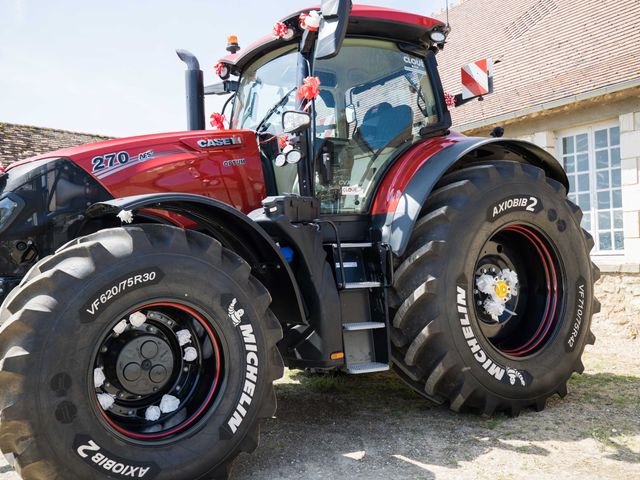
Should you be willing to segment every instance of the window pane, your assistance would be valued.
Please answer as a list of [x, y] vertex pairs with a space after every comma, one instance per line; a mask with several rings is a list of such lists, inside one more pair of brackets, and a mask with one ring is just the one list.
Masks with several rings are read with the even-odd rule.
[[596, 167], [597, 169], [601, 169], [608, 168], [609, 164], [609, 154], [608, 150], [601, 150], [596, 152]]
[[614, 228], [618, 229], [622, 229], [623, 227], [623, 215], [622, 211], [619, 211], [619, 210], [614, 212], [613, 217], [614, 215]]
[[619, 127], [612, 127], [614, 128], [610, 128], [609, 133], [610, 131], [610, 145], [612, 146], [621, 144], [620, 143], [620, 132]]
[[589, 175], [588, 173], [586, 174], [582, 174], [578, 176], [578, 191], [582, 192], [587, 191], [589, 191]]
[[620, 187], [621, 185], [621, 170], [619, 169], [615, 169], [611, 171], [611, 186], [615, 188], [616, 187]]
[[599, 130], [595, 132], [595, 147], [596, 149], [600, 148], [604, 148], [608, 146], [607, 139], [607, 131], [606, 129], [604, 130]]
[[587, 193], [588, 194], [580, 194], [578, 197], [578, 204], [583, 211], [587, 211], [591, 210], [590, 197], [591, 196]]
[[599, 249], [602, 250], [611, 250], [612, 248], [612, 244], [611, 233], [601, 233], [599, 236]]
[[578, 171], [581, 172], [587, 172], [589, 169], [589, 158], [588, 154], [578, 154], [577, 156], [578, 162], [577, 167], [578, 165]]
[[591, 216], [586, 213], [585, 214], [581, 224], [582, 228], [583, 228], [588, 231], [591, 231]]
[[575, 156], [571, 155], [564, 158], [565, 170], [569, 173], [573, 173], [575, 169]]
[[613, 204], [613, 208], [622, 208], [622, 197], [621, 190], [619, 189], [614, 189], [616, 190], [612, 190]]
[[597, 172], [597, 189], [608, 189], [610, 185], [609, 178], [609, 172], [607, 170], [603, 171]]
[[576, 151], [579, 152], [584, 152], [588, 150], [588, 139], [587, 134], [581, 134], [576, 136]]
[[614, 233], [615, 242], [614, 246], [615, 250], [623, 250], [624, 248], [624, 233], [619, 231]]
[[569, 155], [564, 158], [565, 168], [568, 173], [574, 173], [576, 166], [575, 158], [573, 155]]
[[610, 230], [611, 228], [611, 216], [610, 212], [599, 212], [598, 215], [598, 230]]
[[563, 153], [568, 154], [572, 154], [574, 151], [574, 138], [572, 137], [564, 137], [563, 140]]
[[612, 167], [620, 167], [620, 149], [617, 147], [611, 149], [611, 163]]
[[610, 193], [607, 191], [603, 192], [598, 192], [597, 195], [597, 208], [600, 209], [609, 209], [611, 206], [610, 197]]

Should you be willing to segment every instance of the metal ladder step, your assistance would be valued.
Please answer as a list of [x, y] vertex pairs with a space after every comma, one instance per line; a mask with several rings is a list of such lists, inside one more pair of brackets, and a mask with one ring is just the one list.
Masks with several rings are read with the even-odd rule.
[[379, 372], [385, 371], [389, 370], [389, 364], [371, 362], [373, 363], [364, 363], [349, 365], [348, 364], [346, 368], [346, 372], [350, 374], [363, 374]]
[[366, 281], [364, 282], [348, 282], [344, 285], [344, 289], [347, 290], [367, 289], [372, 288], [378, 288], [382, 287], [382, 283], [375, 281]]
[[[364, 248], [369, 248], [373, 247], [373, 243], [369, 242], [362, 242], [360, 243], [341, 243], [340, 246], [343, 249]], [[337, 248], [338, 244], [334, 243], [330, 245], [334, 248]]]
[[357, 322], [351, 323], [343, 324], [343, 330], [350, 331], [371, 330], [376, 329], [385, 328], [386, 326], [384, 322]]

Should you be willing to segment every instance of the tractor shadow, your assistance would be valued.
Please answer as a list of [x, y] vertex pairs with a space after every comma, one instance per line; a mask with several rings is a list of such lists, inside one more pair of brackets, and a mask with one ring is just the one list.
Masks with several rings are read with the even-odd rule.
[[593, 440], [601, 458], [632, 464], [640, 463], [640, 454], [625, 445], [625, 439], [640, 435], [640, 377], [607, 373], [589, 373], [573, 376], [569, 383], [569, 394], [563, 399], [551, 397], [544, 412], [524, 411], [517, 419], [500, 414], [490, 417], [469, 413], [457, 414], [442, 406], [435, 406], [420, 398], [391, 372], [359, 376], [320, 376], [287, 370], [285, 378], [277, 384], [278, 410], [276, 417], [263, 423], [260, 448], [251, 456], [241, 455], [234, 469], [233, 479], [264, 478], [295, 478], [318, 479], [343, 474], [350, 478], [432, 478], [443, 473], [454, 475], [462, 462], [469, 462], [492, 451], [509, 452], [514, 461], [550, 456], [553, 447], [542, 444], [547, 441], [576, 444], [585, 439]]

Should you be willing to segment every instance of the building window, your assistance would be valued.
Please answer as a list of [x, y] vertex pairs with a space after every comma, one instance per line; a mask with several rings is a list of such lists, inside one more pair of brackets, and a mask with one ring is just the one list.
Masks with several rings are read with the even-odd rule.
[[595, 237], [597, 253], [622, 253], [624, 245], [621, 180], [620, 145], [619, 125], [613, 126], [599, 126], [572, 132], [560, 136], [560, 150], [564, 166], [570, 182], [569, 199], [580, 206], [584, 213], [582, 226]]

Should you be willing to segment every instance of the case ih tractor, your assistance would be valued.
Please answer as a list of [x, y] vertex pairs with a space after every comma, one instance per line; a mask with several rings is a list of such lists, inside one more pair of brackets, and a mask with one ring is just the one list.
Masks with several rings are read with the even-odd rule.
[[[300, 11], [278, 22], [273, 34], [239, 52], [235, 41], [217, 69], [224, 82], [204, 89], [197, 60], [187, 52], [178, 52], [186, 64], [189, 131], [113, 140], [47, 154], [16, 163], [1, 174], [0, 269], [4, 301], [0, 317], [0, 448], [24, 479], [184, 479], [225, 478], [235, 456], [257, 448], [259, 421], [275, 414], [274, 383], [284, 368], [362, 374], [392, 369], [422, 397], [452, 409], [516, 415], [524, 408], [542, 409], [550, 395], [566, 395], [566, 383], [574, 371], [582, 372], [581, 353], [594, 340], [589, 321], [598, 308], [592, 289], [598, 273], [590, 261], [591, 237], [580, 228], [581, 211], [567, 199], [568, 181], [560, 164], [541, 148], [526, 142], [501, 138], [469, 138], [450, 132], [451, 121], [435, 58], [444, 45], [449, 27], [436, 19], [343, 1], [324, 1], [319, 11]], [[229, 130], [205, 130], [203, 95], [230, 94]]]

